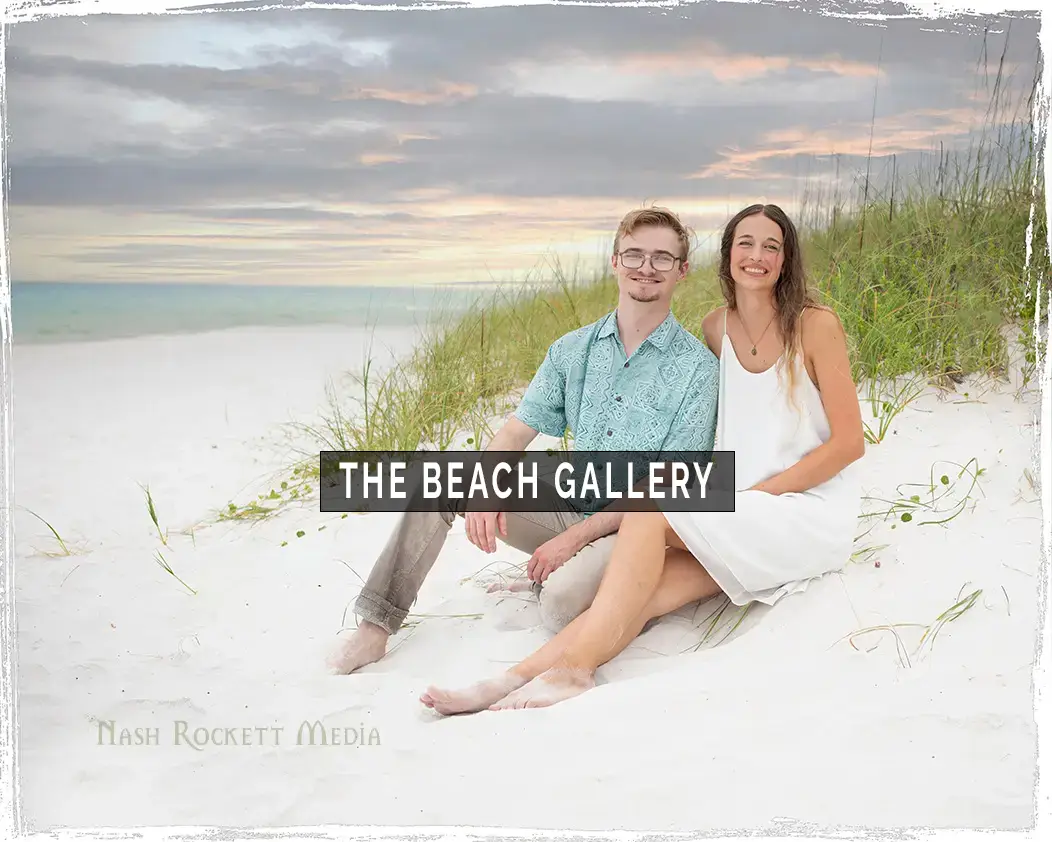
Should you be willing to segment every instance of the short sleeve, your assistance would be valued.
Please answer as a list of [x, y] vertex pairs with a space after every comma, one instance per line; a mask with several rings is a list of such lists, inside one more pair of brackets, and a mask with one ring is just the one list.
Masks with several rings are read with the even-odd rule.
[[521, 402], [515, 413], [515, 417], [533, 429], [550, 436], [563, 436], [567, 426], [565, 411], [565, 393], [566, 381], [564, 344], [567, 337], [563, 337], [551, 346], [525, 393]]
[[664, 450], [669, 453], [704, 452], [713, 450], [717, 417], [719, 374], [718, 365], [710, 355], [697, 367], [684, 399], [673, 421]]

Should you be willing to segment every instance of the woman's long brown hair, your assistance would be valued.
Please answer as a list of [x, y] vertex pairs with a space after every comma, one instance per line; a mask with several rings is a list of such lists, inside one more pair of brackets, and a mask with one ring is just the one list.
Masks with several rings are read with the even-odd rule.
[[793, 360], [796, 354], [802, 352], [800, 341], [801, 316], [806, 308], [821, 306], [810, 293], [807, 281], [796, 227], [780, 207], [773, 204], [754, 204], [739, 211], [727, 224], [722, 234], [718, 275], [722, 291], [729, 310], [736, 311], [735, 284], [731, 275], [730, 258], [732, 246], [738, 224], [745, 218], [761, 213], [779, 226], [783, 240], [783, 265], [774, 289], [774, 300], [779, 328], [785, 347], [782, 363], [788, 378], [789, 394], [793, 394]]

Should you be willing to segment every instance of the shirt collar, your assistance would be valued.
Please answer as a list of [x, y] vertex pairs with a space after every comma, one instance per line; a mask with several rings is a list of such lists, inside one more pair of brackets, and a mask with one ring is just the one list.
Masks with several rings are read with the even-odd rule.
[[[648, 342], [660, 350], [665, 350], [671, 340], [673, 333], [679, 326], [678, 321], [670, 310], [666, 318], [645, 338], [643, 342]], [[617, 335], [617, 313], [616, 309], [605, 317], [599, 329], [597, 338], [601, 339]]]

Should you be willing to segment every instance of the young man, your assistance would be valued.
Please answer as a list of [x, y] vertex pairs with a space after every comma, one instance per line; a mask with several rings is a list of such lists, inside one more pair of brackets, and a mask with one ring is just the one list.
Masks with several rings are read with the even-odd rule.
[[[689, 233], [674, 213], [664, 208], [646, 208], [626, 214], [616, 233], [611, 263], [620, 288], [616, 309], [598, 321], [562, 336], [552, 345], [515, 413], [495, 435], [487, 451], [523, 451], [539, 433], [561, 437], [568, 427], [579, 451], [705, 451], [713, 449], [718, 391], [718, 362], [706, 345], [680, 325], [670, 311], [672, 293], [688, 271]], [[623, 512], [600, 511], [587, 516], [568, 507], [548, 513], [478, 512], [405, 513], [385, 546], [354, 606], [361, 625], [328, 662], [333, 672], [348, 673], [383, 657], [389, 636], [399, 630], [457, 515], [464, 516], [468, 540], [487, 553], [496, 551], [496, 538], [530, 555], [527, 570], [547, 625], [558, 630], [586, 609], [597, 592]]]

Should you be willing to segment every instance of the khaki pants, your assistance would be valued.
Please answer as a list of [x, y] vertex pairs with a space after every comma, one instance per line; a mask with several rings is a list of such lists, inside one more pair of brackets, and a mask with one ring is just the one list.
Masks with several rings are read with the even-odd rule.
[[[393, 634], [401, 627], [425, 579], [441, 551], [455, 518], [464, 514], [459, 508], [438, 512], [405, 512], [386, 544], [356, 602], [354, 611], [360, 619], [374, 623]], [[535, 584], [545, 625], [553, 631], [558, 631], [589, 607], [597, 592], [616, 538], [616, 533], [601, 538], [585, 547], [550, 575], [542, 587]], [[540, 546], [583, 519], [583, 515], [569, 508], [559, 509], [551, 512], [506, 512], [507, 535], [503, 536], [497, 531], [497, 539], [530, 555]]]

